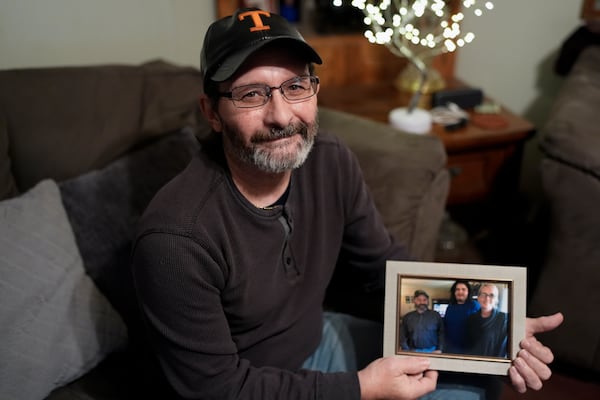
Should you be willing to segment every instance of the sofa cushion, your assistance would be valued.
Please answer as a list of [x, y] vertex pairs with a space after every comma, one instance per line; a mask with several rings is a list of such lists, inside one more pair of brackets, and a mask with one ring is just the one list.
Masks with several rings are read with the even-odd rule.
[[71, 381], [90, 370], [109, 353], [124, 345], [127, 339], [125, 327], [117, 314], [85, 273], [70, 225], [61, 202], [59, 190], [55, 182], [46, 179], [20, 197], [0, 202], [0, 308], [0, 399], [39, 399], [45, 397], [50, 391]]
[[74, 177], [93, 169], [102, 168], [141, 141], [196, 123], [197, 98], [200, 92], [202, 83], [199, 71], [193, 68], [176, 66], [162, 61], [156, 61], [137, 66], [115, 65], [19, 69], [0, 71], [0, 112], [6, 116], [13, 172], [17, 186], [23, 192], [41, 179], [50, 178], [60, 181]]
[[13, 175], [12, 175], [10, 158], [8, 153], [9, 143], [8, 134], [6, 128], [6, 121], [1, 112], [0, 115], [0, 200], [15, 196], [18, 194]]
[[199, 70], [191, 67], [178, 67], [160, 60], [144, 63], [144, 90], [142, 102], [142, 121], [141, 130], [146, 135], [154, 135], [172, 131], [176, 129], [188, 126], [195, 126], [200, 123], [199, 109], [197, 105], [199, 96], [202, 92], [202, 76]]
[[129, 270], [130, 245], [135, 235], [137, 222], [145, 208], [158, 189], [185, 167], [193, 155], [199, 148], [199, 144], [191, 130], [185, 129], [154, 140], [103, 168], [60, 183], [63, 203], [71, 223], [86, 271], [125, 320], [130, 329], [136, 329], [139, 323], [136, 302]]
[[[125, 66], [105, 66], [101, 67], [66, 67], [7, 70], [0, 72], [0, 110], [6, 115], [13, 171], [19, 190], [24, 191], [46, 176], [59, 180], [75, 176], [84, 171], [101, 166], [114, 159], [114, 155], [124, 151], [139, 139], [138, 128], [141, 115], [140, 101], [143, 87], [143, 74], [140, 68]], [[54, 157], [46, 157], [51, 152]]]

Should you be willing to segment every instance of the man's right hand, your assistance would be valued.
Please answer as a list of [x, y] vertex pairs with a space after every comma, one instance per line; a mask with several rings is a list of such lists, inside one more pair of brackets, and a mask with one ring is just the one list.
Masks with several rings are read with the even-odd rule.
[[377, 399], [402, 400], [415, 399], [435, 389], [438, 375], [437, 371], [427, 370], [430, 364], [427, 359], [418, 357], [410, 358], [402, 358], [391, 356], [378, 359], [374, 361], [365, 368], [358, 372], [362, 400], [373, 400]]

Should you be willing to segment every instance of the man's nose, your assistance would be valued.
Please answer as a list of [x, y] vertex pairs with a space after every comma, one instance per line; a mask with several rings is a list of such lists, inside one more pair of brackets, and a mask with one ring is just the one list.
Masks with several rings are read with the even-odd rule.
[[268, 103], [265, 105], [266, 109], [266, 121], [267, 123], [279, 126], [287, 126], [291, 122], [293, 113], [292, 112], [292, 106], [284, 97], [280, 88], [272, 90]]

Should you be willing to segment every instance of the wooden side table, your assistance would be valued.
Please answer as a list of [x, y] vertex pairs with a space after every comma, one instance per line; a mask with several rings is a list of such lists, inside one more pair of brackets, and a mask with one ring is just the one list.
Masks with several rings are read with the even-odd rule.
[[[500, 114], [507, 122], [506, 127], [491, 129], [485, 129], [469, 123], [463, 128], [449, 132], [443, 126], [434, 124], [433, 133], [443, 141], [448, 157], [448, 167], [453, 176], [448, 201], [449, 205], [467, 204], [493, 198], [497, 199], [513, 195], [518, 191], [520, 168], [524, 143], [534, 132], [534, 126], [529, 122], [512, 113], [503, 107]], [[388, 123], [388, 112], [394, 108], [408, 105], [409, 95], [401, 93], [390, 83], [357, 84], [340, 87], [322, 87], [318, 95], [320, 105], [382, 122]], [[466, 85], [457, 80], [450, 80], [447, 87], [465, 87]]]

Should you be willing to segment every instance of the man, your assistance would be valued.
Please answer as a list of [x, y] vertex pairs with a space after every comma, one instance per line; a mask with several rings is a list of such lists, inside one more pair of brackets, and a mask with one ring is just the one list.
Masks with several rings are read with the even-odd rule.
[[484, 283], [480, 288], [477, 299], [480, 305], [480, 311], [469, 316], [467, 322], [467, 329], [468, 351], [469, 354], [507, 358], [508, 324], [508, 318], [507, 314], [498, 310], [499, 293], [496, 285], [489, 283]]
[[[336, 138], [318, 131], [317, 110], [318, 78], [312, 75], [312, 63], [321, 63], [321, 58], [281, 16], [254, 9], [243, 9], [209, 26], [200, 56], [205, 90], [199, 105], [215, 133], [187, 168], [156, 195], [143, 216], [131, 258], [138, 299], [146, 322], [148, 336], [168, 382], [180, 397], [210, 399], [281, 399], [315, 398], [328, 399], [415, 398], [434, 389], [437, 375], [425, 358], [403, 359], [392, 357], [377, 359], [359, 372], [335, 358], [347, 348], [347, 339], [335, 318], [323, 318], [322, 302], [335, 266], [382, 273], [387, 259], [406, 259], [405, 250], [393, 241], [383, 225], [352, 152]], [[552, 354], [532, 337], [535, 332], [551, 329], [560, 323], [560, 316], [533, 321], [524, 347], [532, 357], [514, 365], [513, 381], [519, 391], [541, 386], [541, 381], [548, 378]], [[326, 373], [301, 367], [307, 366], [327, 371], [345, 369], [349, 372]], [[332, 360], [337, 368], [328, 368]]]
[[444, 317], [445, 339], [445, 344], [444, 353], [465, 354], [466, 350], [466, 324], [468, 316], [478, 311], [480, 307], [478, 302], [471, 299], [471, 287], [468, 281], [464, 280], [457, 280], [452, 286], [450, 290], [451, 296], [450, 303], [446, 309]]
[[428, 309], [429, 301], [429, 296], [424, 290], [416, 290], [414, 294], [413, 299], [415, 310], [407, 313], [402, 319], [400, 330], [400, 343], [402, 350], [429, 353], [434, 352], [441, 353], [444, 345], [444, 330], [443, 321], [439, 313]]

